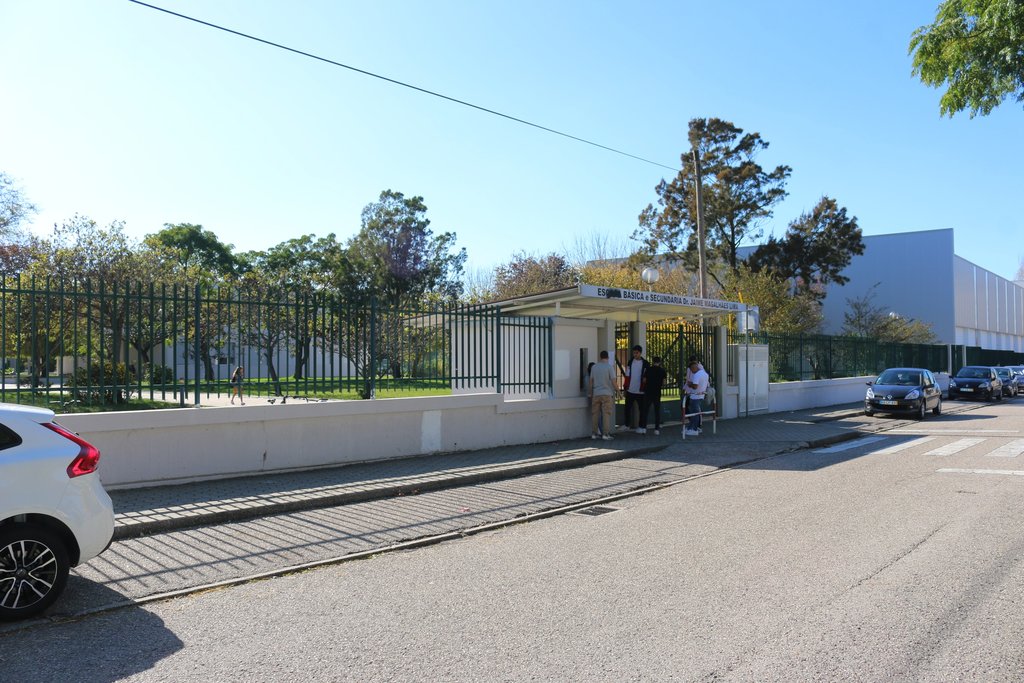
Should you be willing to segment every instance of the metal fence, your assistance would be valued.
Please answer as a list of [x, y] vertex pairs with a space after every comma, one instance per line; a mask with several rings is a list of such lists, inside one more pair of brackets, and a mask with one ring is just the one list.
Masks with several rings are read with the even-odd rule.
[[666, 387], [662, 395], [678, 398], [681, 378], [685, 377], [688, 359], [693, 356], [698, 356], [713, 382], [718, 370], [714, 350], [715, 328], [705, 328], [696, 323], [649, 323], [646, 328], [647, 342], [647, 358], [660, 357], [667, 374]]
[[869, 338], [820, 335], [781, 335], [766, 333], [745, 335], [730, 335], [730, 343], [768, 344], [769, 348], [769, 381], [794, 381], [875, 375], [888, 367], [923, 367], [931, 370], [954, 373], [965, 364], [1004, 365], [1024, 363], [1024, 354], [1011, 351], [995, 351], [972, 347], [924, 344], [891, 343]]
[[497, 307], [459, 306], [383, 305], [374, 299], [356, 305], [328, 292], [297, 294], [279, 291], [148, 285], [75, 284], [8, 278], [0, 282], [0, 359], [4, 372], [0, 401], [76, 404], [120, 404], [139, 399], [199, 405], [204, 397], [230, 394], [229, 377], [237, 366], [245, 367], [245, 391], [248, 395], [320, 398], [370, 398], [383, 395], [432, 395], [460, 392], [548, 393], [551, 389], [552, 329], [548, 318], [504, 316]]

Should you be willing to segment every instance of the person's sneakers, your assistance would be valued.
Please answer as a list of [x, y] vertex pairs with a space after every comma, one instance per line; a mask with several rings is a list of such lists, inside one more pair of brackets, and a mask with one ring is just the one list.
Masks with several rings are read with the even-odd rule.
[[601, 438], [604, 440], [612, 440], [613, 438], [612, 436], [608, 434], [604, 434]]
[[637, 434], [646, 434], [646, 429], [644, 428], [637, 428], [636, 431]]
[[686, 429], [685, 431], [685, 435], [688, 436], [696, 436], [700, 435], [701, 432], [697, 431], [699, 430]]
[[654, 435], [660, 435], [660, 430], [658, 429], [654, 429], [653, 432]]
[[599, 439], [600, 437], [597, 433], [593, 433], [591, 436], [591, 439], [594, 440]]

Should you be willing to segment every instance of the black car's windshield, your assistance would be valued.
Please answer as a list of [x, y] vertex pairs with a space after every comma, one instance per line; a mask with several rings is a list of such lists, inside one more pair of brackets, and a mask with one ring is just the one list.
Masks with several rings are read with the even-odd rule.
[[988, 372], [982, 368], [964, 367], [957, 373], [956, 377], [961, 378], [966, 378], [983, 379], [988, 378]]
[[921, 386], [921, 373], [904, 370], [887, 370], [880, 375], [876, 383], [886, 385], [917, 386]]
[[1001, 379], [1010, 379], [1012, 374], [1010, 370], [1006, 368], [997, 368], [996, 371], [997, 376]]

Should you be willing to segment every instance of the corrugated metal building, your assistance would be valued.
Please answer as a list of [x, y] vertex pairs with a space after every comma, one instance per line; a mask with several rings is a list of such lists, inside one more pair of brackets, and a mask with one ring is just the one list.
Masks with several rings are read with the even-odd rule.
[[953, 228], [863, 237], [865, 253], [855, 257], [842, 274], [851, 280], [844, 286], [829, 285], [823, 308], [825, 318], [824, 333], [840, 335], [849, 302], [873, 294], [872, 305], [930, 324], [940, 343], [982, 347], [989, 349], [1024, 352], [1024, 283], [1008, 280], [955, 254]]

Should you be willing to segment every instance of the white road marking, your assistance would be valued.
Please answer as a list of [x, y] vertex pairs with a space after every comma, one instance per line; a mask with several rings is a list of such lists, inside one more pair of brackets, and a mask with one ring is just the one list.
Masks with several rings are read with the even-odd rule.
[[945, 456], [952, 455], [985, 441], [987, 439], [981, 438], [963, 438], [946, 445], [930, 451], [924, 455]]
[[1024, 453], [1024, 439], [1016, 439], [1004, 445], [985, 455], [993, 457], [1016, 457]]
[[931, 428], [921, 427], [919, 428], [904, 428], [891, 430], [886, 433], [895, 434], [921, 434], [944, 435], [975, 434], [1006, 435], [1019, 434], [1021, 430], [991, 430], [969, 429], [955, 429]]
[[891, 446], [875, 452], [877, 454], [891, 454], [915, 447], [934, 440], [936, 438], [929, 436], [915, 439]]
[[983, 474], [1006, 475], [1024, 476], [1024, 470], [1003, 470], [981, 469], [946, 468], [940, 468], [936, 472], [947, 473]]
[[865, 437], [826, 448], [819, 449], [812, 452], [822, 454], [839, 452], [852, 449], [872, 443], [885, 440], [885, 436], [873, 436], [869, 437]]

